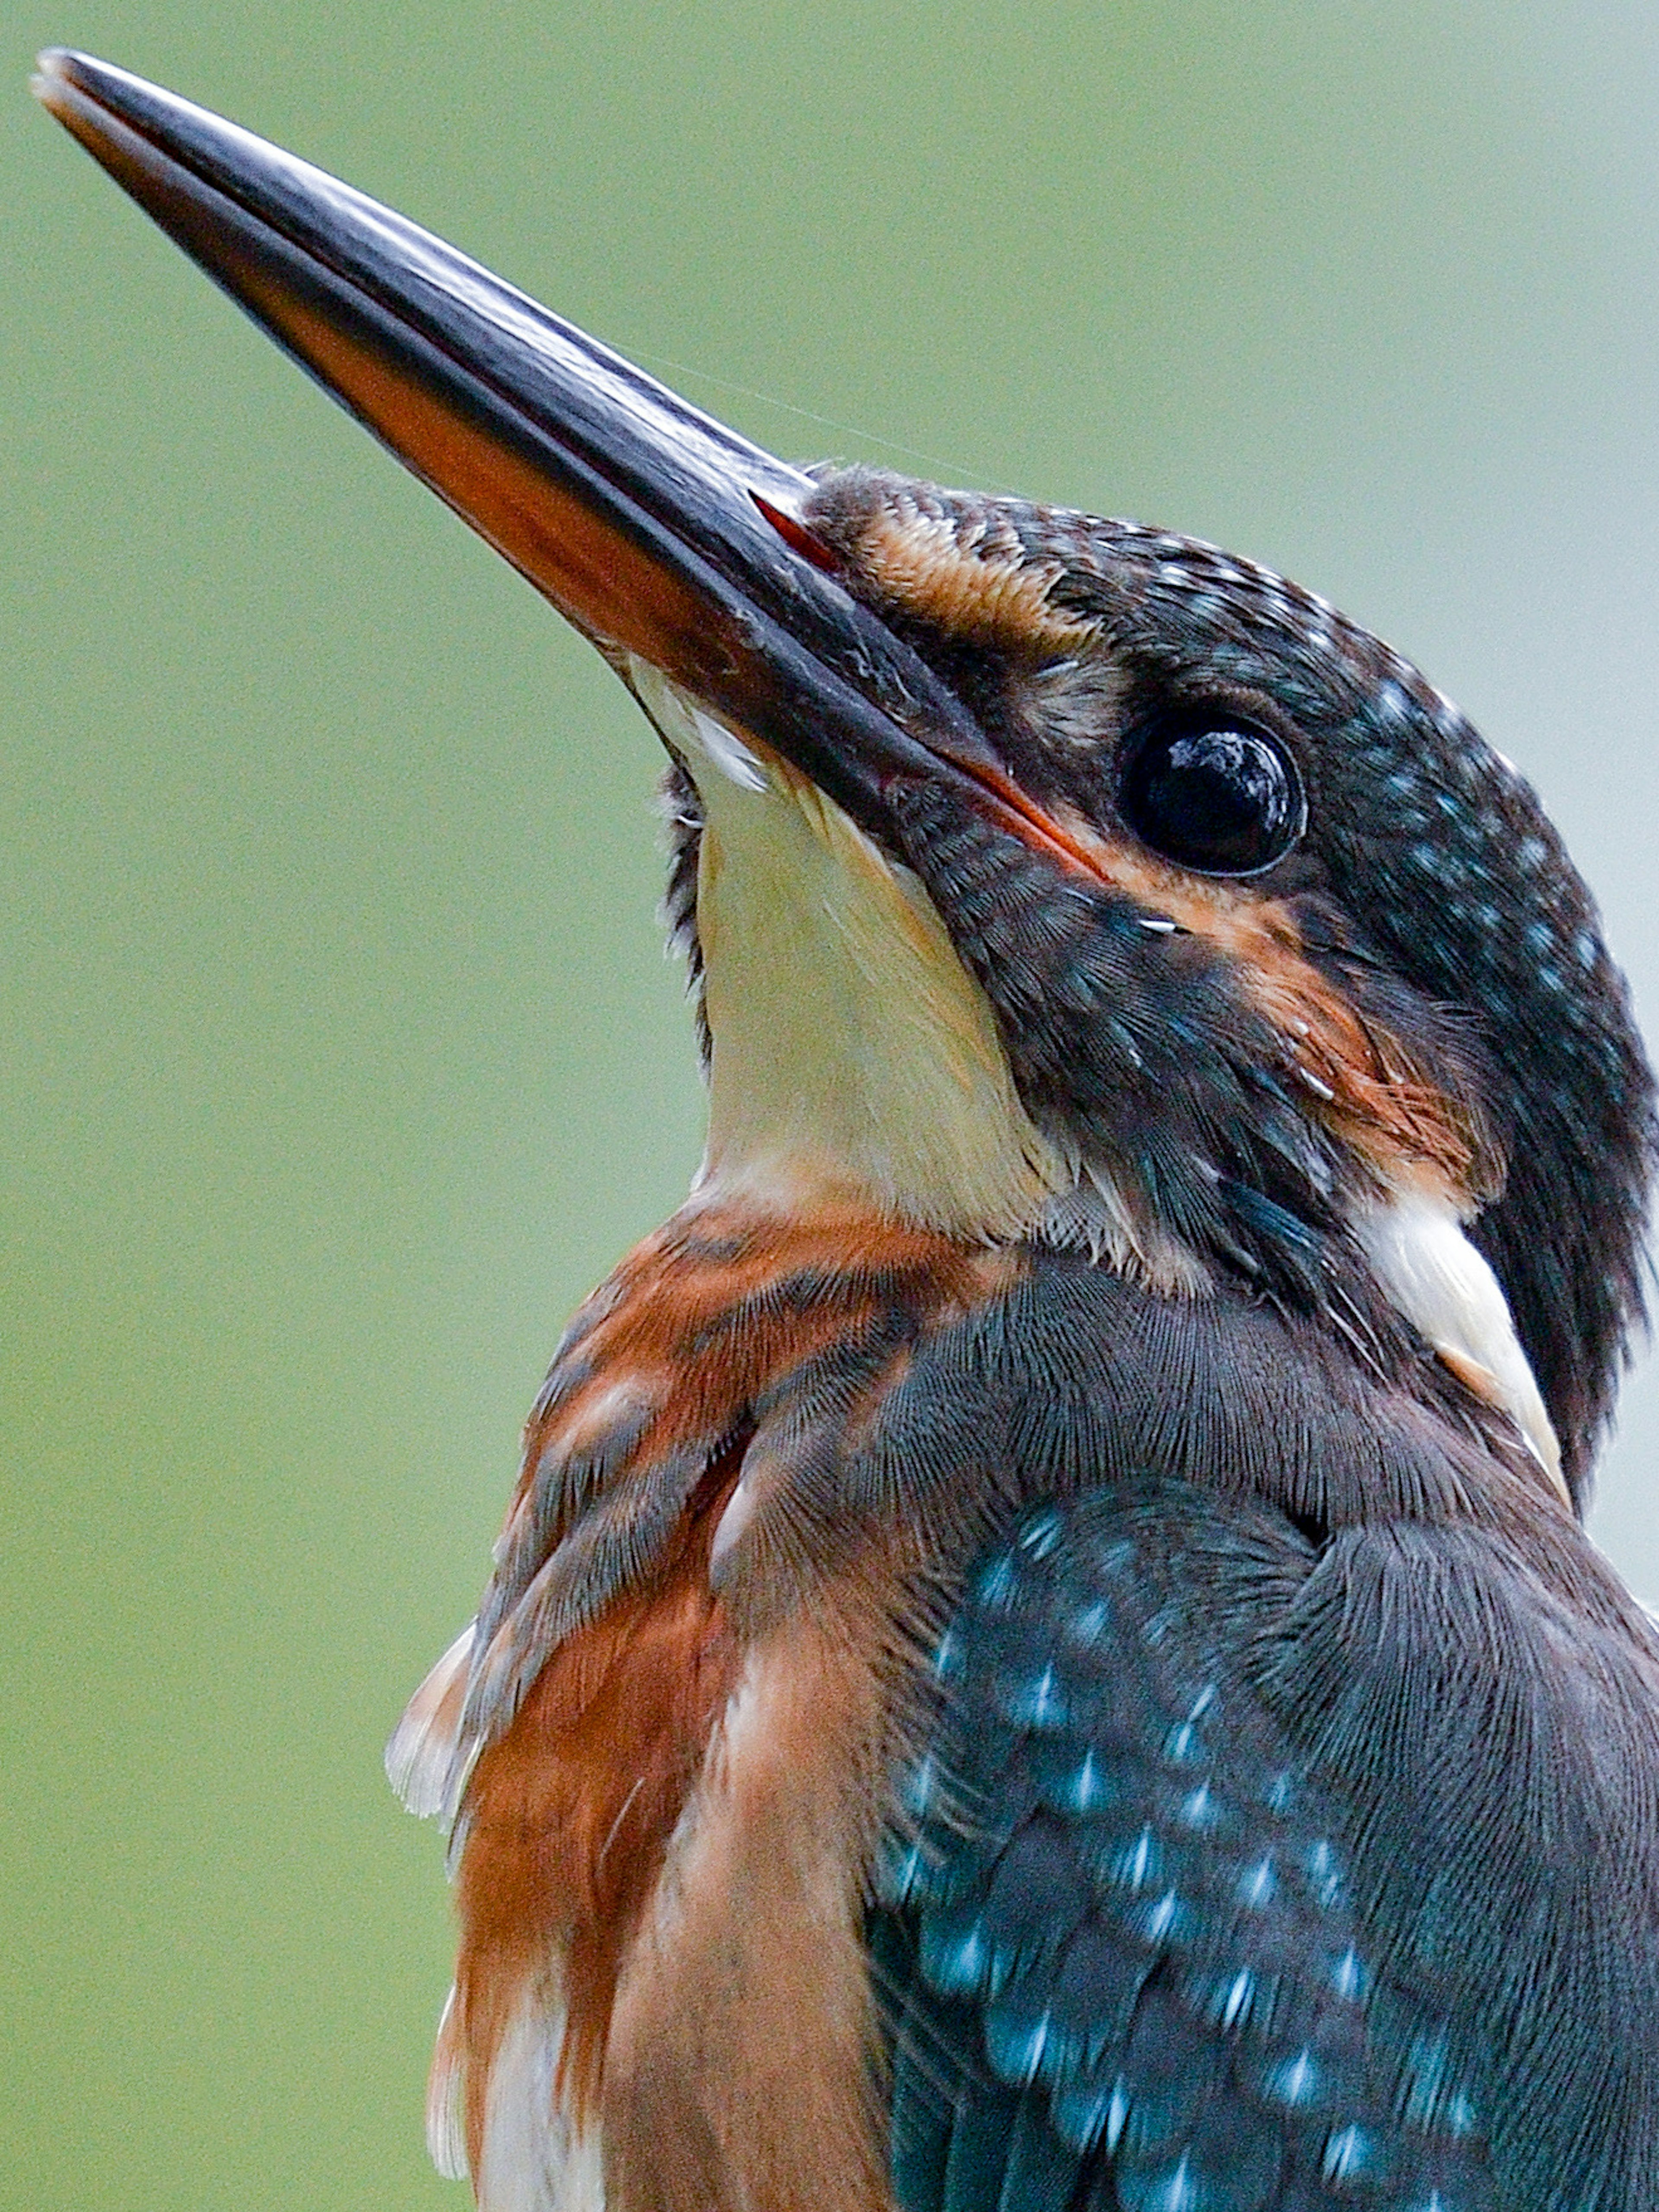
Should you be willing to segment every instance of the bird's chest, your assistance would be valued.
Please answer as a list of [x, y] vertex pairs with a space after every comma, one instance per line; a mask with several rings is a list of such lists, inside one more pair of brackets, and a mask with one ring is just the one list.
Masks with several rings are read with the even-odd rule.
[[[702, 1659], [677, 1637], [617, 1671], [574, 1741], [545, 1708], [568, 1686], [557, 1671], [496, 1758], [480, 1764], [477, 1810], [462, 1861], [462, 1999], [483, 2085], [468, 2130], [480, 2203], [485, 2207], [639, 2212], [836, 2206], [871, 2212], [889, 2203], [868, 2087], [874, 2029], [860, 1923], [872, 1811], [871, 1770], [884, 1737], [884, 1686], [836, 1620], [791, 1625], [738, 1659], [727, 1650]], [[667, 1645], [679, 1643], [689, 1686], [663, 1679]]]
[[924, 1535], [842, 1482], [863, 1434], [927, 1341], [1004, 1286], [1011, 1264], [929, 1236], [842, 1218], [767, 1231], [707, 1213], [642, 1247], [572, 1330], [529, 1431], [524, 1474], [472, 1646], [426, 1694], [414, 1765], [430, 1777], [442, 1762], [457, 1820], [460, 1960], [433, 2074], [433, 2136], [442, 2165], [471, 2172], [484, 2212], [704, 2212], [839, 2207], [872, 2212], [890, 2203], [873, 2084], [878, 2035], [862, 1929], [872, 1863], [899, 1752], [933, 1557]]

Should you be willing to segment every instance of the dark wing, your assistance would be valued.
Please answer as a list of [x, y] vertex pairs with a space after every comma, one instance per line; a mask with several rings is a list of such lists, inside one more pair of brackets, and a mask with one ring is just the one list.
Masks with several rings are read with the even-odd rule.
[[1412, 2212], [1629, 2212], [1659, 2203], [1659, 1915], [1655, 1900], [1655, 1675], [1622, 1620], [1587, 1620], [1489, 1535], [1390, 1523], [1314, 1544], [1273, 1508], [1162, 1476], [1036, 1512], [979, 1565], [939, 1650], [939, 1725], [910, 1781], [910, 1829], [893, 1838], [870, 1938], [890, 2032], [893, 2179], [903, 2212], [1324, 2212], [1341, 2205]]

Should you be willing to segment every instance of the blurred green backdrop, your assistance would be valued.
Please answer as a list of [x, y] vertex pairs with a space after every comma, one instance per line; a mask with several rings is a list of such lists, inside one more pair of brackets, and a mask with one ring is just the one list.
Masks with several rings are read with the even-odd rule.
[[[516, 1429], [568, 1308], [682, 1192], [698, 1147], [699, 1103], [678, 979], [657, 951], [652, 743], [592, 655], [247, 327], [24, 95], [33, 46], [81, 43], [221, 109], [394, 202], [785, 452], [852, 455], [1173, 523], [1287, 568], [1413, 653], [1538, 781], [1592, 878], [1649, 1012], [1659, 1012], [1655, 584], [1659, 538], [1659, 19], [1649, 4], [965, 0], [908, 7], [416, 0], [396, 11], [261, 1], [10, 0], [0, 127], [3, 780], [3, 1398], [7, 1524], [6, 2204], [70, 2211], [459, 2204], [420, 2147], [420, 2087], [449, 1949], [438, 1839], [398, 1813], [379, 1777], [380, 1745], [407, 1691], [470, 1610], [513, 1467]], [[1597, 1524], [1639, 1590], [1659, 1597], [1659, 1407], [1635, 1384]]]

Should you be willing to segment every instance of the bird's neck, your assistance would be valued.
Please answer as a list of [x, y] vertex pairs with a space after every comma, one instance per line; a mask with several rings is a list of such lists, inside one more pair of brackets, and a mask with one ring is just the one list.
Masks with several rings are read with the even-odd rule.
[[879, 848], [832, 800], [757, 740], [728, 729], [655, 672], [636, 663], [629, 672], [638, 697], [695, 783], [697, 802], [695, 928], [709, 1043], [710, 1124], [701, 1188], [707, 1197], [770, 1216], [812, 1218], [828, 1206], [977, 1242], [1010, 1242], [1033, 1225], [1066, 1173], [1020, 1102], [986, 994], [959, 958], [920, 881]]

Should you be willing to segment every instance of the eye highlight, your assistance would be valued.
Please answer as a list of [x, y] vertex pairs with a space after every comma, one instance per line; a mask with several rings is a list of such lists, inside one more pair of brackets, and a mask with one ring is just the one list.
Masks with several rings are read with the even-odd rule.
[[1258, 873], [1279, 861], [1299, 840], [1307, 824], [1306, 798], [1296, 763], [1279, 738], [1217, 708], [1162, 717], [1130, 738], [1120, 760], [1117, 804], [1125, 823], [1152, 850], [1178, 865], [1211, 875], [1238, 877]]

